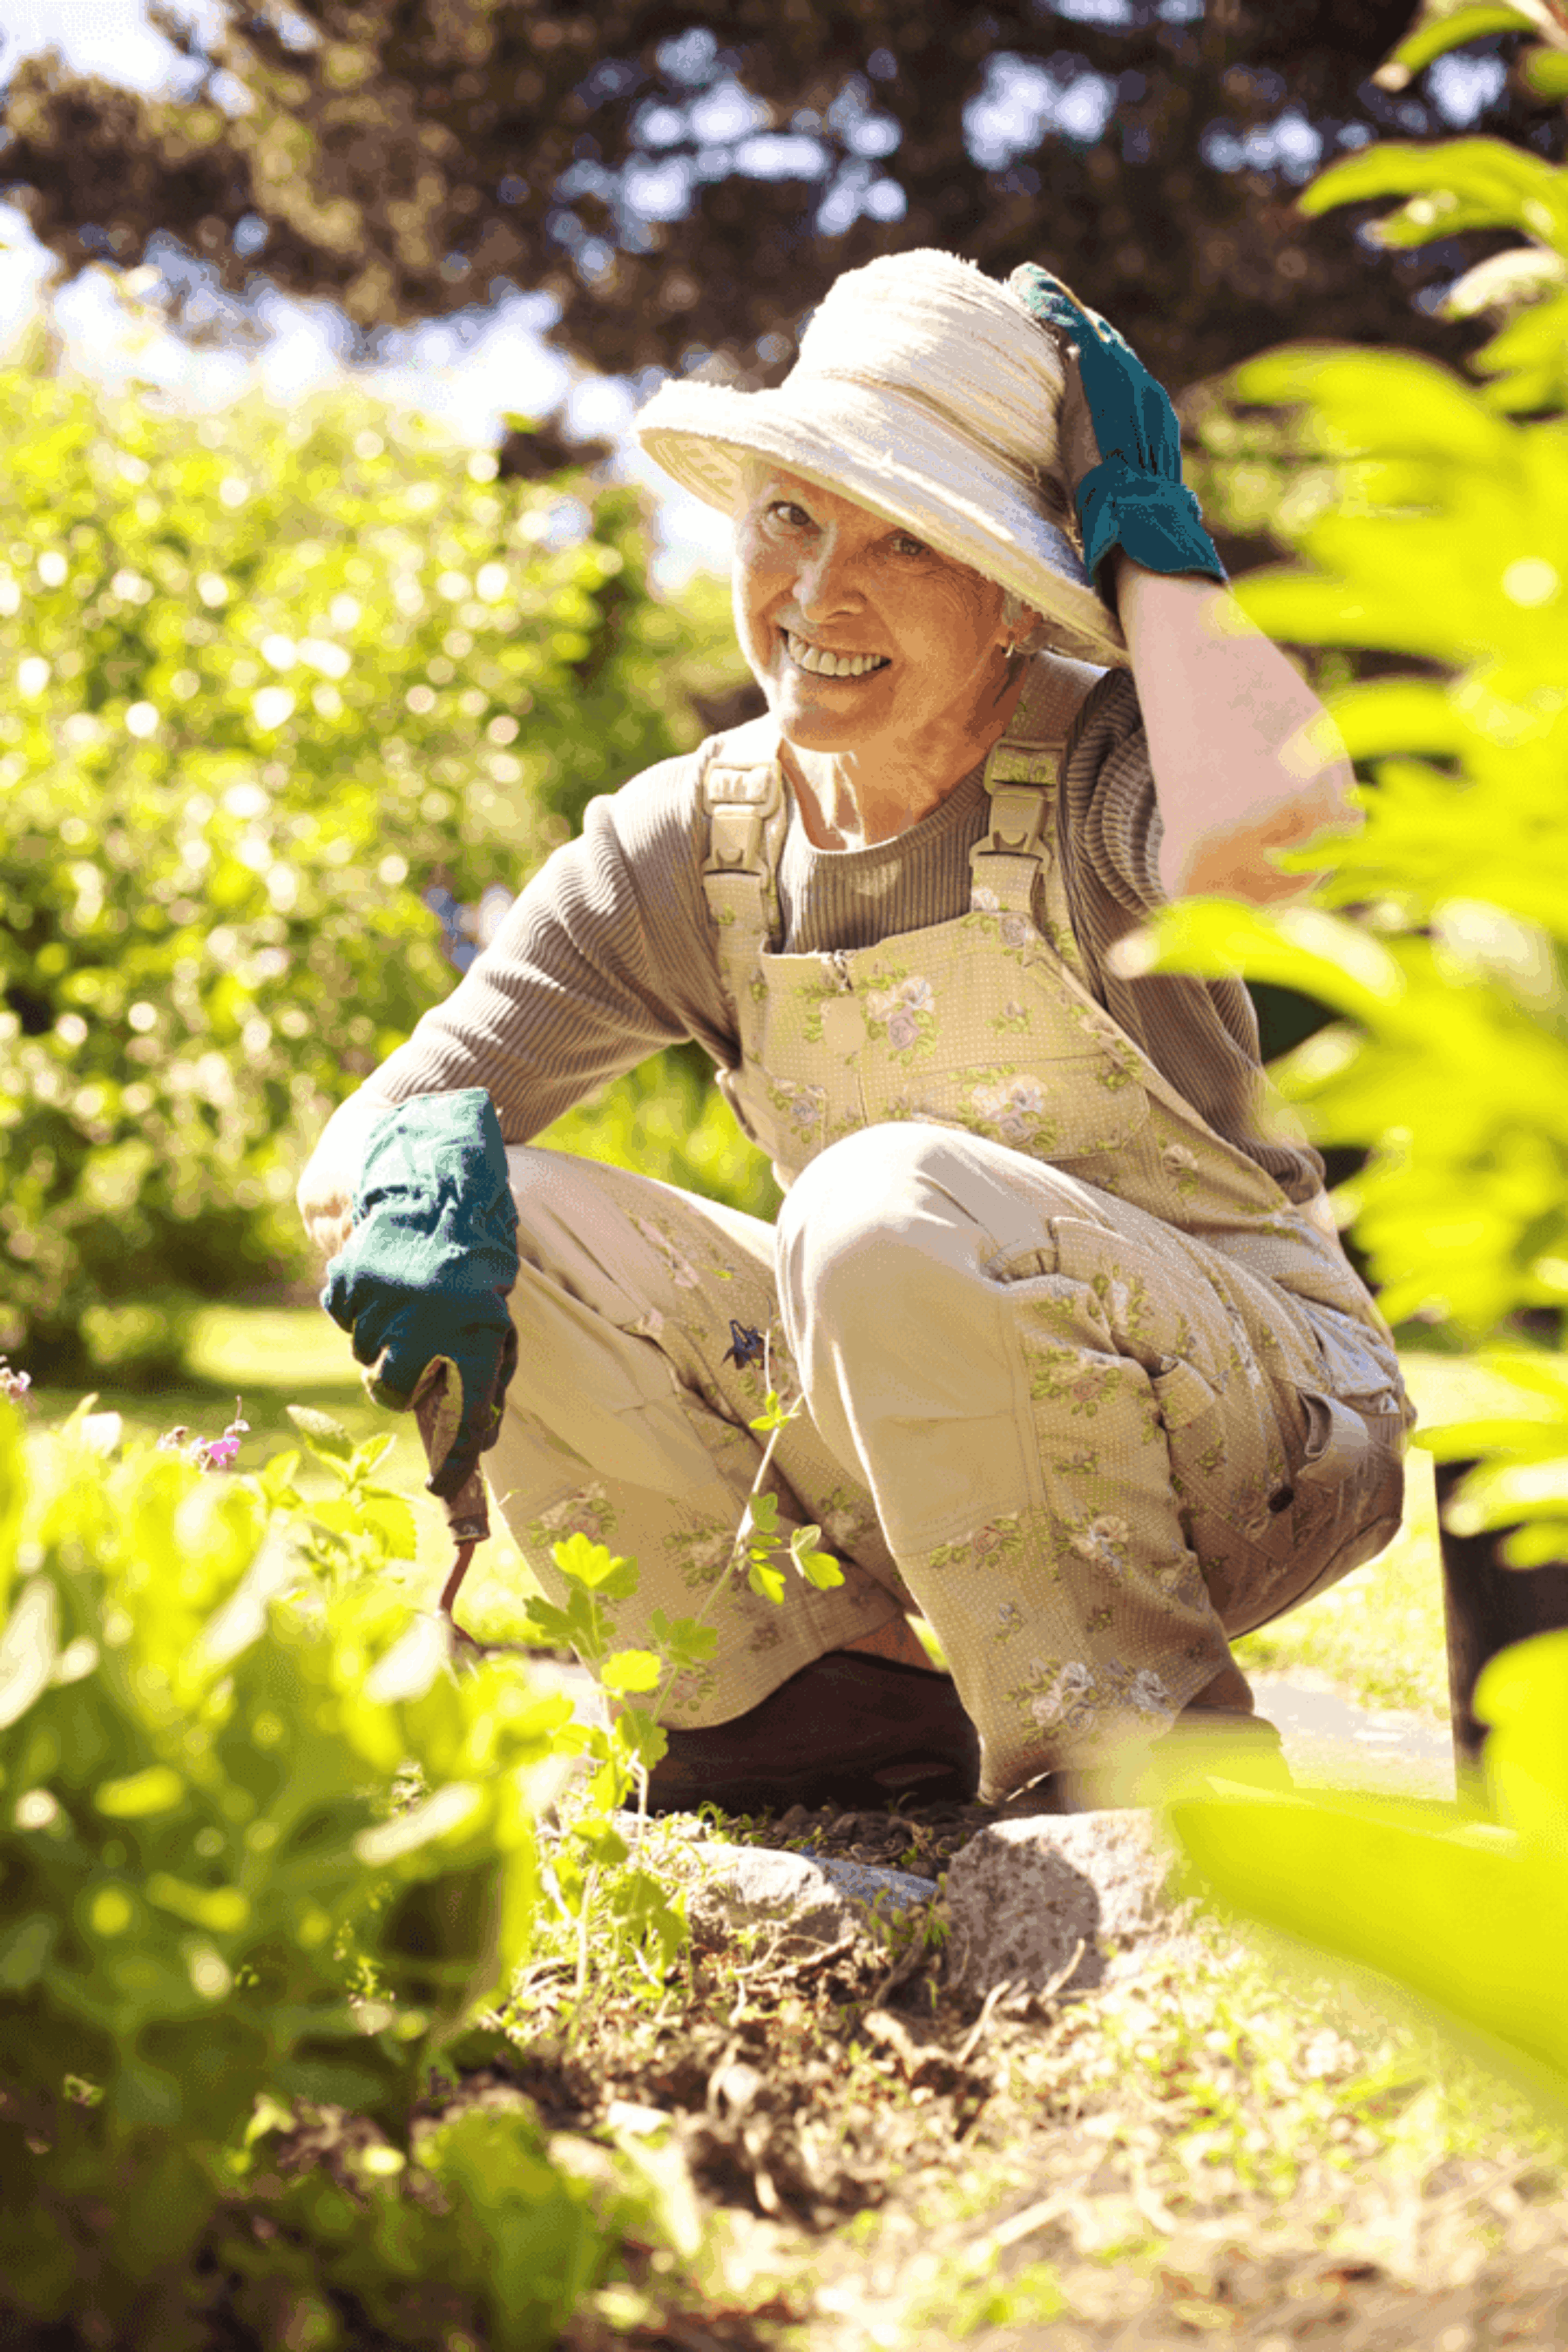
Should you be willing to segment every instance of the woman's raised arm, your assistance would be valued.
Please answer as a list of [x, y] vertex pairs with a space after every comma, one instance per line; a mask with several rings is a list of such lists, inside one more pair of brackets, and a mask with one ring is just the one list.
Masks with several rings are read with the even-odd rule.
[[1193, 573], [1161, 577], [1119, 552], [1115, 557], [1118, 606], [1143, 717], [1163, 832], [1159, 861], [1161, 881], [1171, 898], [1215, 891], [1261, 903], [1300, 894], [1312, 886], [1313, 875], [1279, 872], [1268, 853], [1298, 846], [1326, 827], [1361, 822], [1344, 795], [1354, 778], [1332, 722], [1287, 656], [1250, 623], [1227, 590]]

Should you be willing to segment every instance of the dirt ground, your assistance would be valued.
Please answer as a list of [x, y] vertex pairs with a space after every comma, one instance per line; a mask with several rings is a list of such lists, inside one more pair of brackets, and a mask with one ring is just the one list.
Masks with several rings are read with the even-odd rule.
[[[1554, 2133], [1414, 2022], [1394, 2024], [1342, 1984], [1281, 1979], [1281, 1963], [1199, 1920], [1119, 1983], [1081, 1998], [961, 2000], [942, 1989], [941, 1950], [912, 1940], [900, 1954], [862, 1938], [822, 1953], [694, 1947], [677, 2002], [635, 2018], [611, 2003], [553, 2032], [548, 1984], [511, 2021], [530, 2048], [469, 2084], [465, 2095], [500, 2096], [524, 2087], [557, 2128], [647, 2135], [684, 2174], [716, 2232], [704, 2304], [679, 2312], [616, 2290], [569, 2332], [571, 2352], [601, 2352], [610, 2345], [915, 2352], [952, 2342], [1083, 2352], [1218, 2341], [1260, 2352], [1479, 2352], [1494, 2345], [1568, 2345], [1568, 2173]], [[936, 1874], [991, 1813], [956, 1805], [907, 1817], [794, 1813], [748, 1833], [820, 1853]]]

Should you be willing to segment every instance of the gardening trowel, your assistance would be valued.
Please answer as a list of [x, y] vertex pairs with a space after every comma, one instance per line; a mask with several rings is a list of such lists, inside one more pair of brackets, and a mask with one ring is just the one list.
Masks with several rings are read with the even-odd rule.
[[[426, 1368], [410, 1399], [433, 1479], [449, 1455], [462, 1415], [461, 1380], [451, 1359], [437, 1356]], [[454, 1561], [440, 1597], [439, 1607], [462, 1642], [471, 1640], [455, 1622], [455, 1601], [477, 1546], [489, 1538], [490, 1531], [483, 1477], [477, 1463], [458, 1492], [444, 1499], [444, 1506], [456, 1550]]]

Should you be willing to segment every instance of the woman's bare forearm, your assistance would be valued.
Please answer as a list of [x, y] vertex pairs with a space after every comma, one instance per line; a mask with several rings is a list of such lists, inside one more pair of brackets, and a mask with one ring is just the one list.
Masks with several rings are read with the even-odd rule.
[[1118, 603], [1145, 725], [1162, 825], [1161, 879], [1170, 898], [1220, 891], [1258, 903], [1300, 894], [1314, 877], [1278, 871], [1268, 852], [1297, 846], [1324, 828], [1359, 821], [1344, 796], [1354, 778], [1332, 722], [1288, 658], [1247, 620], [1228, 591], [1196, 576], [1161, 577], [1122, 558], [1118, 559]]

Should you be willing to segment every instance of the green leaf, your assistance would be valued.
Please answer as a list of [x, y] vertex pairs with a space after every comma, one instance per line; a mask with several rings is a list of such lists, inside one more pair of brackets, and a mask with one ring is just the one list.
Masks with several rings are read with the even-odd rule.
[[613, 1912], [634, 1936], [657, 1939], [663, 1967], [673, 1965], [689, 1939], [689, 1929], [679, 1900], [674, 1901], [659, 1881], [640, 1868], [625, 1872], [613, 1890]]
[[670, 1618], [661, 1610], [654, 1610], [650, 1621], [650, 1631], [656, 1643], [673, 1666], [689, 1667], [708, 1664], [717, 1653], [719, 1636], [717, 1629], [692, 1617]]
[[521, 1638], [525, 1644], [542, 1649], [574, 1646], [574, 1635], [577, 1629], [577, 1621], [571, 1612], [538, 1596], [531, 1596], [521, 1631]]
[[[1394, 351], [1371, 352], [1349, 346], [1310, 344], [1279, 347], [1244, 362], [1226, 379], [1232, 394], [1242, 401], [1269, 406], [1299, 406], [1309, 409], [1315, 438], [1335, 457], [1383, 451], [1488, 466], [1505, 465], [1518, 454], [1510, 436], [1474, 391], [1452, 372], [1420, 356]], [[1249, 593], [1259, 574], [1248, 573], [1243, 584]]]
[[336, 1465], [347, 1465], [353, 1460], [355, 1450], [352, 1437], [346, 1429], [331, 1416], [317, 1408], [290, 1404], [287, 1409], [289, 1417], [300, 1433], [310, 1451], [320, 1458]]
[[94, 1792], [94, 1806], [99, 1812], [110, 1819], [133, 1820], [169, 1811], [181, 1803], [185, 1795], [185, 1782], [180, 1774], [165, 1765], [151, 1765], [137, 1772], [101, 1783]]
[[835, 1558], [816, 1549], [821, 1528], [811, 1526], [796, 1529], [790, 1538], [789, 1553], [794, 1565], [805, 1580], [816, 1590], [828, 1591], [843, 1585], [845, 1581], [843, 1571]]
[[190, 1924], [219, 1935], [233, 1935], [243, 1929], [249, 1920], [251, 1905], [243, 1891], [233, 1887], [208, 1888], [193, 1885], [163, 1872], [155, 1872], [147, 1880], [146, 1892], [149, 1902]]
[[59, 1921], [42, 1915], [36, 1915], [9, 1925], [0, 1932], [0, 1993], [17, 1995], [27, 1990], [43, 1977], [59, 1931]]
[[1371, 761], [1396, 751], [1417, 751], [1429, 755], [1456, 756], [1471, 741], [1471, 732], [1447, 687], [1413, 678], [1397, 677], [1360, 682], [1331, 697], [1326, 705], [1353, 761]]
[[1472, 1829], [1437, 1830], [1396, 1811], [1341, 1798], [1315, 1802], [1259, 1797], [1243, 1801], [1179, 1801], [1171, 1808], [1171, 1824], [1196, 1870], [1224, 1902], [1320, 1949], [1382, 1972], [1429, 2005], [1489, 2041], [1494, 2055], [1510, 2053], [1561, 2101], [1568, 2102], [1568, 2011], [1561, 1998], [1562, 1951], [1568, 1946], [1568, 1893], [1557, 1852], [1534, 1861], [1501, 1832]]
[[776, 1392], [770, 1391], [765, 1400], [763, 1412], [748, 1423], [751, 1429], [761, 1433], [768, 1433], [786, 1426], [799, 1410], [798, 1404], [784, 1409]]
[[22, 1428], [22, 1409], [5, 1397], [0, 1397], [0, 1612], [5, 1610], [9, 1601], [15, 1571], [16, 1547], [29, 1489]]
[[616, 1728], [627, 1757], [634, 1759], [650, 1772], [668, 1752], [668, 1737], [664, 1727], [649, 1714], [643, 1710], [627, 1707], [618, 1713]]
[[50, 1685], [58, 1657], [58, 1601], [54, 1585], [47, 1577], [37, 1576], [23, 1586], [0, 1637], [0, 1731], [8, 1728], [26, 1713]]
[[618, 1865], [627, 1860], [629, 1852], [624, 1838], [615, 1825], [601, 1813], [584, 1813], [574, 1817], [567, 1833], [597, 1867]]
[[293, 1482], [300, 1466], [301, 1457], [299, 1452], [291, 1449], [271, 1457], [256, 1475], [268, 1500], [276, 1506], [295, 1498], [293, 1495]]
[[748, 1584], [753, 1592], [776, 1605], [782, 1605], [785, 1596], [785, 1580], [783, 1572], [770, 1565], [766, 1555], [752, 1554], [748, 1565]]
[[1427, 0], [1415, 28], [1403, 38], [1373, 79], [1385, 89], [1401, 89], [1432, 60], [1471, 40], [1500, 32], [1537, 32], [1539, 24], [1520, 8], [1504, 5], [1443, 5], [1443, 0]]
[[772, 1537], [776, 1532], [778, 1520], [778, 1498], [773, 1493], [763, 1491], [751, 1496], [742, 1522], [742, 1528], [748, 1534], [753, 1529], [760, 1534]]
[[380, 1868], [395, 1861], [401, 1861], [468, 1826], [484, 1805], [484, 1791], [472, 1782], [450, 1782], [390, 1820], [361, 1832], [354, 1841], [354, 1854], [368, 1868]]
[[360, 1507], [363, 1525], [374, 1529], [382, 1538], [390, 1556], [409, 1560], [416, 1556], [418, 1545], [417, 1524], [412, 1508], [403, 1497], [382, 1490], [367, 1489]]
[[635, 1563], [611, 1555], [605, 1546], [594, 1542], [578, 1531], [552, 1547], [552, 1558], [562, 1573], [577, 1585], [608, 1601], [630, 1598], [637, 1589], [637, 1572]]
[[1497, 1800], [1500, 1818], [1559, 1861], [1568, 1839], [1568, 1632], [1556, 1632], [1512, 1644], [1494, 1655], [1483, 1668], [1476, 1685], [1472, 1704], [1478, 1719], [1492, 1727], [1485, 1749], [1487, 1777]]
[[1228, 899], [1193, 898], [1171, 904], [1145, 930], [1121, 943], [1112, 957], [1113, 967], [1127, 975], [1153, 971], [1183, 971], [1219, 974], [1233, 972], [1298, 988], [1341, 1011], [1375, 1023], [1384, 1021], [1405, 998], [1406, 984], [1400, 965], [1388, 950], [1356, 925], [1313, 907], [1293, 905], [1266, 909]]
[[1539, 96], [1551, 100], [1568, 99], [1568, 52], [1535, 45], [1519, 60], [1519, 69], [1527, 86]]
[[1402, 209], [1377, 226], [1377, 241], [1388, 247], [1413, 247], [1477, 228], [1511, 227], [1568, 253], [1568, 195], [1562, 173], [1546, 160], [1495, 139], [1476, 138], [1426, 146], [1380, 142], [1331, 164], [1298, 199], [1302, 212], [1310, 217], [1340, 205], [1398, 194], [1410, 199]]
[[605, 1690], [617, 1694], [628, 1694], [650, 1691], [656, 1688], [662, 1677], [663, 1668], [660, 1659], [651, 1651], [629, 1649], [614, 1653], [605, 1659], [598, 1671], [598, 1680]]
[[1489, 257], [1470, 268], [1450, 288], [1442, 303], [1443, 315], [1452, 318], [1469, 318], [1489, 310], [1503, 312], [1542, 300], [1561, 287], [1568, 277], [1568, 265], [1561, 256], [1534, 246], [1519, 246]]

